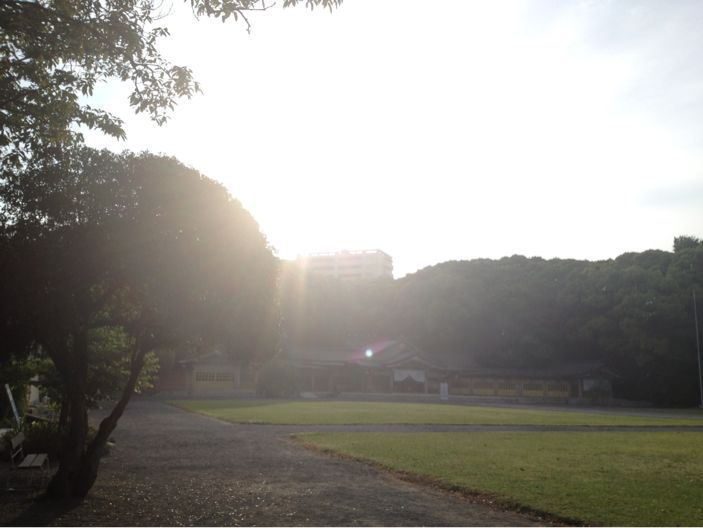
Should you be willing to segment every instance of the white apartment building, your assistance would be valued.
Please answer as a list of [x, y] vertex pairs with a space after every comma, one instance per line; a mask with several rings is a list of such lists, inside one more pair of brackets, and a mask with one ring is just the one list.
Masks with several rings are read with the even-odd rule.
[[393, 265], [391, 256], [380, 250], [368, 250], [346, 251], [319, 253], [298, 257], [298, 264], [312, 272], [343, 279], [362, 279], [393, 278]]

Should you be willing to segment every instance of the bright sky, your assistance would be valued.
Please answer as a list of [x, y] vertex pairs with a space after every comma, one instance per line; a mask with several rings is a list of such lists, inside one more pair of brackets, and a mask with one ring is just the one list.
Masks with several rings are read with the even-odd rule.
[[191, 66], [205, 93], [180, 103], [168, 124], [159, 128], [127, 107], [128, 85], [107, 84], [96, 102], [126, 119], [128, 140], [120, 143], [91, 134], [91, 145], [168, 153], [224, 184], [253, 214], [279, 255], [288, 259], [307, 252], [380, 248], [393, 256], [396, 277], [445, 260], [514, 255], [598, 259], [650, 248], [670, 249], [675, 235], [703, 236], [703, 14], [703, 2], [694, 0], [626, 2], [482, 1], [348, 0], [335, 12], [275, 8], [252, 16], [251, 36], [242, 23], [197, 22], [178, 0], [175, 14], [162, 21], [173, 33], [161, 47], [175, 63]]

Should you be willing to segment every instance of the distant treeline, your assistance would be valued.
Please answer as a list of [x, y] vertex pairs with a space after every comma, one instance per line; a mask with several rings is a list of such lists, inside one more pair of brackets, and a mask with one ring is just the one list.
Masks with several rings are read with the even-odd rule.
[[626, 253], [613, 260], [594, 261], [530, 258], [518, 255], [497, 260], [482, 259], [441, 263], [395, 281], [347, 282], [302, 273], [292, 265], [286, 268], [281, 285], [282, 330], [284, 343], [325, 345], [329, 346], [356, 345], [387, 338], [403, 338], [423, 349], [429, 356], [452, 366], [472, 365], [499, 367], [543, 367], [555, 362], [578, 360], [600, 360], [618, 376], [614, 383], [616, 397], [666, 404], [694, 404], [699, 402], [698, 369], [694, 323], [693, 290], [699, 295], [699, 319], [703, 313], [703, 241], [693, 237], [676, 237], [673, 252], [650, 250], [639, 253]]

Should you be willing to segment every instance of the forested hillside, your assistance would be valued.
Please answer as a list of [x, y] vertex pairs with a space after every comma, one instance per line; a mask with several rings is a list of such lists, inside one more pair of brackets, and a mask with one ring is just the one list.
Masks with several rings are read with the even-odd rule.
[[703, 241], [690, 237], [678, 237], [673, 252], [651, 250], [640, 253], [626, 253], [612, 260], [594, 262], [514, 256], [496, 260], [453, 261], [435, 265], [399, 280], [364, 283], [345, 282], [302, 274], [290, 267], [282, 278], [283, 327], [286, 342], [330, 345], [359, 344], [385, 338], [403, 338], [423, 349], [437, 360], [453, 366], [469, 365], [537, 367], [564, 360], [600, 359], [620, 377], [615, 382], [616, 396], [665, 404], [694, 404], [699, 401], [698, 379], [692, 293], [695, 289], [699, 296], [699, 318], [703, 295]]

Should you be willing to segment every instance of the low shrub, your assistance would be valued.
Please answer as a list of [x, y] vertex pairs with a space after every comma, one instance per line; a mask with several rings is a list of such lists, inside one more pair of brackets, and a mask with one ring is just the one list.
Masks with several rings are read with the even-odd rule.
[[[25, 436], [24, 444], [23, 448], [25, 453], [47, 453], [51, 461], [57, 461], [65, 441], [65, 436], [59, 427], [58, 423], [42, 420], [30, 422], [26, 420], [21, 429]], [[14, 428], [5, 434], [0, 441], [6, 448], [3, 454], [5, 460], [9, 459], [9, 454], [10, 442], [20, 431], [20, 429]], [[90, 426], [88, 433], [87, 444], [95, 437], [96, 430]]]
[[26, 453], [47, 453], [52, 461], [57, 459], [64, 441], [62, 432], [56, 422], [42, 421], [37, 421], [30, 423], [25, 423], [22, 428], [25, 435], [25, 440], [24, 449]]
[[296, 395], [297, 391], [297, 387], [292, 371], [284, 362], [273, 360], [263, 366], [259, 372], [256, 390], [257, 395], [267, 398], [273, 398], [290, 397]]

